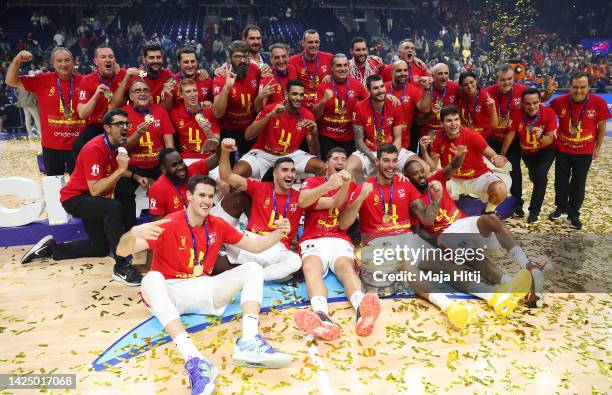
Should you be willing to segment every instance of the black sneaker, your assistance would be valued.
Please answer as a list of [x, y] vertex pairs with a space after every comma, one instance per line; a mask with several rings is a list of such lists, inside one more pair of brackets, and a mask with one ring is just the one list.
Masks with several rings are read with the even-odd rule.
[[558, 220], [559, 219], [562, 217], [567, 216], [567, 213], [566, 213], [559, 209], [557, 209], [548, 216], [549, 220], [554, 221]]
[[118, 262], [114, 265], [113, 276], [113, 280], [123, 283], [128, 286], [140, 286], [142, 279], [142, 275], [127, 261], [121, 261], [123, 262]]
[[530, 224], [538, 222], [540, 218], [538, 214], [533, 213], [529, 213], [527, 220], [527, 223]]
[[513, 216], [519, 218], [523, 218], [525, 215], [525, 213], [522, 207], [521, 206], [517, 206], [514, 210], [513, 212]]
[[55, 243], [53, 236], [47, 235], [35, 244], [29, 251], [25, 253], [21, 259], [20, 263], [25, 264], [29, 263], [35, 259], [41, 259], [51, 257], [52, 253], [52, 247]]
[[571, 228], [579, 230], [582, 229], [582, 225], [583, 226], [579, 218], [577, 217], [573, 218], [569, 218], [568, 221], [569, 225]]

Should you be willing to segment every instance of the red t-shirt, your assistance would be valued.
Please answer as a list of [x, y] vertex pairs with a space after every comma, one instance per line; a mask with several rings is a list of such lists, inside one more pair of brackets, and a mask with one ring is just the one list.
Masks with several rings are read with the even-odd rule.
[[[212, 101], [213, 79], [210, 77], [203, 81], [199, 77], [196, 73], [193, 79], [195, 80], [198, 91], [198, 102]], [[173, 90], [173, 106], [175, 107], [183, 103], [183, 99], [182, 94], [180, 90], [180, 83], [184, 78], [182, 72], [178, 72], [174, 77], [177, 81]]]
[[[181, 102], [172, 109], [170, 113], [170, 117], [178, 136], [182, 158], [198, 158], [203, 159], [212, 155], [212, 152], [201, 153], [201, 150], [206, 140], [206, 135], [197, 122], [194, 116], [187, 112], [184, 103]], [[203, 109], [199, 112], [211, 123], [211, 132], [219, 136], [220, 130], [217, 120], [214, 116], [211, 108]]]
[[[432, 101], [432, 107], [438, 102], [442, 102], [442, 107], [456, 103], [459, 97], [460, 88], [455, 82], [447, 81], [445, 90], [441, 92], [436, 90], [435, 86], [432, 85], [431, 93]], [[439, 113], [435, 113], [426, 123], [420, 126], [420, 135], [422, 136], [438, 134], [437, 132], [443, 129], [443, 125]]]
[[475, 98], [468, 102], [467, 97], [463, 94], [460, 95], [457, 103], [460, 113], [462, 125], [482, 135], [486, 138], [491, 134], [491, 109], [486, 105], [487, 97], [487, 93], [483, 90], [479, 90]]
[[283, 101], [286, 97], [286, 86], [288, 81], [292, 80], [297, 78], [297, 73], [296, 69], [292, 64], [288, 64], [286, 69], [287, 74], [283, 76], [278, 74], [277, 70], [273, 69], [273, 77], [262, 77], [260, 81], [259, 88], [260, 92], [271, 80], [275, 80], [275, 88], [274, 93], [267, 98], [266, 104], [270, 104], [279, 102]]
[[[256, 64], [251, 61], [246, 76], [240, 80], [236, 79], [234, 86], [230, 90], [227, 101], [227, 105], [225, 113], [219, 120], [220, 128], [231, 131], [239, 131], [243, 133], [246, 128], [252, 123], [255, 117], [254, 101], [257, 96], [260, 77], [260, 70]], [[213, 87], [213, 94], [215, 97], [220, 94], [225, 84], [225, 77], [219, 76], [214, 78]]]
[[[286, 111], [270, 119], [258, 136], [252, 149], [260, 149], [275, 155], [282, 155], [294, 152], [299, 149], [303, 140], [310, 132], [306, 128], [301, 125], [300, 119], [315, 121], [312, 113], [302, 105], [298, 114], [292, 115]], [[277, 103], [273, 103], [265, 106], [263, 110], [258, 114], [256, 120], [260, 120], [274, 109]]]
[[[166, 174], [162, 174], [151, 186], [148, 191], [149, 203], [149, 211], [152, 215], [159, 216], [164, 216], [170, 213], [180, 210], [185, 209], [188, 203], [187, 198], [187, 182], [180, 185], [173, 184]], [[199, 174], [207, 175], [208, 171], [205, 160], [200, 160], [191, 164], [187, 169], [187, 178]]]
[[[523, 110], [518, 110], [511, 113], [508, 131], [512, 131], [516, 132], [516, 136], [519, 140], [521, 151], [523, 154], [528, 156], [536, 154], [541, 148], [541, 144], [538, 140], [535, 132], [527, 131], [532, 127], [541, 127], [543, 131], [542, 135], [553, 133], [557, 128], [557, 118], [555, 113], [552, 109], [540, 105], [538, 114], [535, 120], [529, 119]], [[543, 149], [548, 149], [554, 145], [550, 144]]]
[[313, 106], [316, 98], [318, 87], [324, 77], [330, 74], [331, 70], [330, 63], [334, 56], [330, 53], [319, 51], [316, 59], [313, 61], [306, 60], [303, 53], [293, 55], [289, 60], [289, 64], [293, 65], [296, 69], [297, 73], [297, 78], [303, 82], [305, 86], [305, 104], [310, 110]]
[[[98, 86], [102, 83], [109, 87], [112, 92], [116, 90], [126, 74], [126, 69], [121, 68], [119, 72], [109, 79], [104, 78], [100, 75], [98, 69], [89, 74], [84, 76], [80, 84], [79, 104], [86, 104], [94, 94]], [[96, 99], [96, 104], [94, 109], [87, 119], [87, 124], [101, 124], [102, 118], [110, 108], [110, 100], [107, 100], [104, 95], [99, 95]]]
[[404, 88], [400, 89], [395, 89], [393, 86], [392, 81], [385, 83], [386, 92], [395, 96], [401, 101], [402, 114], [403, 118], [402, 123], [403, 130], [402, 131], [402, 147], [408, 149], [410, 142], [410, 131], [413, 119], [418, 110], [417, 105], [422, 99], [424, 94], [423, 90], [411, 84], [406, 84]]
[[509, 125], [509, 116], [512, 111], [520, 109], [521, 105], [521, 93], [529, 87], [519, 83], [514, 83], [511, 91], [500, 96], [498, 86], [497, 84], [489, 86], [484, 89], [496, 102], [496, 108], [501, 126], [506, 125], [500, 128], [496, 127], [492, 127], [492, 131], [491, 135], [496, 139], [500, 141], [504, 141], [507, 128], [508, 123]]
[[252, 207], [248, 223], [246, 229], [251, 232], [264, 235], [274, 231], [276, 227], [273, 221], [288, 217], [290, 222], [291, 228], [290, 234], [280, 240], [289, 250], [292, 241], [296, 235], [303, 209], [299, 207], [298, 202], [299, 192], [292, 189], [290, 189], [289, 203], [287, 204], [288, 195], [276, 195], [277, 202], [275, 208], [273, 196], [274, 182], [262, 182], [248, 178], [247, 181], [247, 193], [252, 199]]
[[[556, 147], [561, 152], [569, 154], [592, 154], [596, 145], [597, 135], [597, 122], [606, 120], [610, 118], [610, 112], [604, 99], [599, 96], [592, 94], [587, 95], [588, 100], [580, 124], [579, 132], [573, 135], [569, 132], [570, 122], [572, 119], [574, 127], [578, 126], [580, 114], [585, 103], [572, 103], [571, 107], [571, 120], [570, 117], [570, 112], [569, 95], [564, 95], [556, 98], [550, 103], [550, 107], [554, 110], [559, 117], [559, 127], [557, 131]], [[600, 133], [605, 133], [605, 131], [600, 131]]]
[[[419, 66], [416, 63], [412, 62], [408, 64], [409, 68], [407, 82], [410, 83], [416, 87], [420, 87], [419, 78], [431, 75], [427, 69]], [[393, 80], [392, 69], [392, 64], [388, 64], [390, 65], [386, 65], [381, 74], [385, 83]]]
[[[87, 143], [83, 148], [77, 158], [75, 168], [68, 183], [60, 190], [60, 201], [63, 202], [73, 197], [83, 194], [89, 195], [90, 191], [88, 186], [87, 181], [96, 181], [107, 177], [113, 173], [118, 167], [118, 163], [116, 159], [117, 153], [114, 147], [109, 147], [104, 138], [104, 135], [98, 135]], [[111, 197], [114, 190], [114, 185], [110, 190], [106, 191], [104, 197]]]
[[[142, 80], [147, 84], [151, 91], [151, 102], [157, 104], [161, 103], [161, 94], [163, 86], [168, 80], [174, 76], [170, 70], [166, 69], [162, 69], [157, 79], [150, 79], [149, 74]], [[130, 79], [128, 86], [129, 86], [140, 79], [138, 76], [135, 76]]]
[[[412, 233], [411, 227], [413, 222], [410, 215], [409, 203], [418, 198], [418, 192], [409, 181], [400, 181], [397, 176], [394, 176], [393, 183], [393, 195], [392, 199], [390, 198], [391, 192], [391, 185], [377, 185], [376, 176], [372, 176], [365, 181], [373, 184], [373, 191], [363, 202], [359, 211], [359, 218], [361, 235], [364, 240], [370, 240], [378, 237], [402, 234], [407, 233]], [[353, 192], [350, 196], [348, 204], [351, 204], [359, 195], [363, 186], [362, 182]], [[390, 218], [388, 223], [383, 222], [384, 209]], [[380, 194], [382, 190], [384, 202], [381, 201]]]
[[[237, 244], [244, 235], [221, 218], [209, 215], [205, 219], [206, 226], [202, 226], [193, 228], [188, 225], [185, 211], [181, 210], [172, 213], [164, 217], [172, 220], [159, 226], [165, 229], [156, 240], [147, 240], [149, 247], [153, 249], [151, 271], [159, 271], [166, 279], [181, 278], [192, 278], [197, 277], [194, 271], [194, 256], [198, 255], [198, 260], [204, 259], [202, 275], [211, 275], [222, 244]], [[192, 239], [192, 231], [197, 245], [197, 254], [193, 253], [195, 248]], [[206, 233], [208, 233], [208, 240], [206, 240]]]
[[465, 145], [467, 148], [463, 164], [455, 173], [452, 177], [462, 179], [473, 179], [491, 171], [485, 163], [483, 159], [483, 154], [488, 145], [485, 139], [481, 135], [466, 128], [462, 128], [458, 137], [453, 140], [449, 140], [444, 131], [437, 134], [432, 146], [432, 152], [439, 154], [442, 166], [445, 167], [452, 161], [453, 155], [450, 151], [451, 144], [457, 145]]
[[26, 91], [34, 93], [38, 101], [41, 127], [41, 143], [43, 147], [58, 150], [71, 150], [73, 143], [85, 127], [85, 121], [80, 119], [77, 110], [79, 85], [84, 77], [80, 74], [73, 74], [72, 93], [70, 91], [70, 80], [60, 80], [61, 89], [65, 104], [70, 106], [73, 116], [68, 120], [64, 115], [64, 106], [57, 85], [57, 75], [54, 71], [30, 76], [21, 76], [20, 80], [23, 84]]
[[[331, 138], [336, 141], [354, 141], [354, 136], [351, 121], [351, 116], [354, 106], [360, 101], [368, 98], [369, 94], [360, 82], [356, 79], [352, 77], [348, 77], [344, 83], [338, 84], [332, 81], [328, 83], [321, 83], [318, 88], [315, 103], [319, 102], [323, 99], [326, 89], [332, 90], [333, 94], [333, 98], [326, 103], [322, 116], [318, 121], [318, 133]], [[344, 108], [344, 113], [341, 112]]]
[[[465, 218], [466, 216], [457, 206], [446, 189], [446, 180], [443, 175], [443, 169], [440, 169], [428, 178], [429, 183], [436, 180], [442, 184], [443, 192], [439, 210], [434, 222], [433, 226], [426, 226], [422, 224], [420, 225], [426, 232], [434, 234], [440, 234], [450, 226], [454, 222], [458, 219]], [[428, 207], [431, 202], [431, 196], [429, 190], [422, 193], [417, 189], [417, 191], [420, 195], [420, 198]]]
[[[350, 242], [350, 238], [347, 234], [348, 229], [342, 230], [339, 227], [338, 218], [341, 210], [337, 208], [325, 209], [316, 209], [318, 202], [318, 200], [310, 206], [304, 209], [305, 211], [304, 231], [299, 242], [322, 237], [335, 237], [344, 239]], [[326, 182], [326, 177], [322, 176], [309, 177], [302, 183], [301, 190], [306, 190], [313, 189], [318, 187]], [[356, 184], [351, 182], [347, 196], [347, 200], [356, 187]], [[339, 189], [335, 189], [324, 194], [323, 197], [333, 197]]]
[[[149, 109], [150, 114], [154, 117], [154, 121], [150, 125], [145, 133], [140, 138], [137, 144], [129, 150], [130, 160], [128, 164], [142, 168], [152, 168], [159, 165], [158, 156], [159, 151], [165, 147], [163, 135], [167, 135], [174, 134], [175, 132], [169, 117], [164, 108], [157, 104], [151, 103]], [[131, 104], [121, 108], [128, 113], [128, 118], [132, 125], [128, 131], [128, 137], [136, 133], [137, 126], [144, 122], [146, 114], [138, 113]]]
[[364, 130], [364, 141], [367, 147], [374, 152], [380, 146], [386, 143], [393, 143], [394, 138], [393, 133], [393, 128], [402, 124], [403, 120], [402, 113], [402, 106], [394, 106], [389, 100], [385, 100], [382, 111], [378, 112], [375, 118], [373, 108], [369, 98], [358, 103], [354, 108], [352, 121], [354, 125], [362, 126]]

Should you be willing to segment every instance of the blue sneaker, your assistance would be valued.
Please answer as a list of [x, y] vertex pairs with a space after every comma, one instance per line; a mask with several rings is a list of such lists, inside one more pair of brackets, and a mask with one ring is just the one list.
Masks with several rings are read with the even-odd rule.
[[236, 347], [232, 358], [235, 363], [242, 366], [265, 368], [281, 368], [291, 364], [293, 357], [289, 354], [280, 352], [276, 350], [270, 345], [259, 334], [248, 340], [237, 340]]
[[188, 373], [192, 391], [191, 395], [208, 395], [213, 393], [214, 389], [214, 381], [219, 371], [210, 362], [205, 359], [201, 359], [197, 357], [190, 357], [184, 365]]

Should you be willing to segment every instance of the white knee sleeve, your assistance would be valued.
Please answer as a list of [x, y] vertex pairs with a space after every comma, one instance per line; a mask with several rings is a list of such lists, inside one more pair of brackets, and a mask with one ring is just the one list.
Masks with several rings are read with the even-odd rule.
[[176, 319], [179, 319], [179, 314], [174, 302], [172, 300], [169, 295], [165, 279], [161, 273], [156, 271], [149, 271], [143, 278], [141, 284], [141, 292], [145, 301], [149, 306], [155, 316], [161, 323], [164, 327], [170, 322]]
[[286, 251], [280, 255], [276, 263], [271, 264], [267, 265], [264, 269], [264, 280], [269, 281], [284, 279], [285, 278], [299, 270], [301, 268], [302, 262], [299, 256], [295, 253], [291, 251]]
[[248, 301], [254, 301], [261, 304], [263, 297], [263, 290], [264, 272], [262, 267], [258, 264], [254, 262], [249, 262], [240, 266], [240, 267], [245, 278], [241, 296], [241, 304]]

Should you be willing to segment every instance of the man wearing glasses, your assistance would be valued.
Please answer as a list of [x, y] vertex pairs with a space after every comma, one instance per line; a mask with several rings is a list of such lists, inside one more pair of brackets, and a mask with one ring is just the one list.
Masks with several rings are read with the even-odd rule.
[[112, 278], [129, 286], [139, 286], [143, 277], [134, 269], [126, 258], [115, 254], [119, 240], [123, 233], [123, 219], [121, 203], [111, 198], [117, 182], [123, 177], [130, 178], [134, 175], [128, 168], [129, 157], [123, 147], [126, 143], [129, 126], [128, 115], [123, 109], [113, 109], [106, 113], [102, 119], [105, 133], [94, 138], [82, 148], [83, 155], [78, 155], [75, 169], [68, 183], [60, 190], [60, 200], [65, 210], [73, 216], [81, 219], [89, 240], [79, 240], [63, 243], [56, 243], [51, 235], [45, 236], [22, 257], [21, 263], [26, 264], [35, 259], [51, 258], [55, 260], [74, 259], [84, 257], [106, 257], [110, 251], [114, 254], [115, 263]]
[[[255, 109], [254, 104], [257, 96], [261, 73], [257, 65], [249, 60], [249, 48], [243, 41], [234, 41], [229, 48], [230, 63], [225, 66], [225, 73], [216, 77], [213, 82], [213, 91], [214, 99], [212, 108], [213, 114], [219, 121], [221, 132], [221, 138], [231, 138], [236, 140], [239, 153], [243, 155], [250, 150], [254, 142], [246, 140], [244, 136], [244, 131], [255, 119]], [[232, 165], [235, 159], [232, 158]]]

